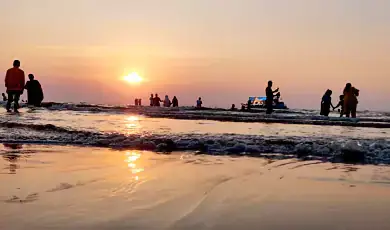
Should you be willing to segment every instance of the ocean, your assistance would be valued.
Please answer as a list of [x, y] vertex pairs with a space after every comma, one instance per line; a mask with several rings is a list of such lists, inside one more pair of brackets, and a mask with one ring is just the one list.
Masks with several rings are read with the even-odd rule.
[[167, 108], [51, 103], [49, 107], [32, 110], [24, 107], [18, 115], [1, 112], [0, 129], [1, 155], [0, 166], [0, 225], [0, 229], [239, 229], [368, 229], [389, 229], [390, 225], [386, 213], [390, 212], [390, 177], [388, 177], [390, 160], [390, 113], [363, 111], [358, 113], [359, 119], [338, 118], [336, 111], [328, 118], [318, 116], [318, 110], [280, 110], [270, 116], [261, 111], [245, 112], [214, 109], [196, 110], [191, 107]]

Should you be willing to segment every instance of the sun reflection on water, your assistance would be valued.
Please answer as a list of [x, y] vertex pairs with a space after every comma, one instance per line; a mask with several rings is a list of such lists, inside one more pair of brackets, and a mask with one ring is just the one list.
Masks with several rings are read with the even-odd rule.
[[125, 119], [128, 121], [133, 121], [131, 122], [138, 121], [139, 121], [139, 117], [135, 116], [130, 116]]
[[140, 128], [141, 128], [140, 124], [140, 120], [138, 116], [130, 116], [125, 118], [125, 124], [127, 131], [126, 133], [128, 134], [132, 134], [137, 133]]
[[[137, 161], [141, 158], [141, 154], [136, 152], [130, 151], [132, 152], [126, 152], [126, 158], [125, 162], [127, 163], [129, 169], [131, 170], [132, 174], [137, 174], [144, 171], [144, 168], [137, 166]], [[134, 179], [137, 180], [139, 180], [139, 176], [138, 175], [134, 175]]]

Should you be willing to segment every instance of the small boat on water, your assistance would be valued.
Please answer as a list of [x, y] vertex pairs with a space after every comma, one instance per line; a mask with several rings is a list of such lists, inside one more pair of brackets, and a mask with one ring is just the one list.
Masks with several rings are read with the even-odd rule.
[[[249, 97], [248, 104], [250, 101], [251, 107], [252, 108], [266, 108], [266, 96], [260, 96], [256, 97]], [[284, 103], [280, 95], [280, 93], [279, 93], [274, 96], [273, 105], [273, 109], [288, 109], [287, 105]]]

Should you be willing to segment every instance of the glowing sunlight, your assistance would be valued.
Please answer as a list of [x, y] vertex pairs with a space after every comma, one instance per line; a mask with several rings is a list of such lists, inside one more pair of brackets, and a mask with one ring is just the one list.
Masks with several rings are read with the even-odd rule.
[[123, 79], [129, 83], [134, 84], [139, 83], [143, 81], [143, 78], [142, 77], [137, 74], [139, 73], [133, 72], [129, 74], [128, 75], [123, 77]]

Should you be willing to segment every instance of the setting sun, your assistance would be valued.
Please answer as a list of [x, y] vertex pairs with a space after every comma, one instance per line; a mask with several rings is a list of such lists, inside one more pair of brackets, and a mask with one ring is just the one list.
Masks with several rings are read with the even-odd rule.
[[135, 72], [133, 72], [124, 77], [124, 80], [130, 83], [139, 83], [143, 80], [141, 76], [137, 75], [139, 74]]

